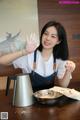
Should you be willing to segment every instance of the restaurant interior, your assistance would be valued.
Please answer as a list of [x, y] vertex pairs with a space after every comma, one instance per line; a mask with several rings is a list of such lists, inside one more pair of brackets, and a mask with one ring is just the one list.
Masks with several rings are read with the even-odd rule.
[[[15, 106], [12, 105], [14, 88], [14, 84], [15, 78], [14, 80], [14, 75], [22, 74], [22, 70], [20, 69], [14, 69], [13, 66], [9, 65], [11, 66], [0, 65], [0, 113], [4, 113], [8, 113], [8, 119], [11, 120], [44, 120], [67, 120], [80, 120], [80, 102], [75, 100], [69, 102], [68, 98], [66, 101], [68, 102], [63, 101], [60, 105], [51, 105], [38, 104], [33, 104], [29, 106], [23, 106], [19, 107]], [[37, 1], [38, 14], [39, 32], [40, 32], [45, 23], [50, 20], [54, 20], [58, 21], [63, 24], [66, 29], [68, 42], [69, 50], [69, 59], [74, 61], [76, 64], [76, 68], [74, 72], [72, 74], [72, 78], [70, 83], [68, 87], [72, 89], [72, 88], [78, 90], [79, 92], [80, 88], [80, 4], [79, 0], [72, 0], [74, 2], [71, 2], [71, 0], [35, 0]], [[69, 2], [64, 2], [64, 1], [68, 1]], [[4, 115], [3, 117], [5, 117]], [[1, 117], [1, 114], [0, 115]]]

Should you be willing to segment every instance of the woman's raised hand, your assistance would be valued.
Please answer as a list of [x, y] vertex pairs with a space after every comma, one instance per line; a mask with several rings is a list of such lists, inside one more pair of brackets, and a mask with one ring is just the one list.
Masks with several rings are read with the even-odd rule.
[[67, 71], [72, 72], [75, 70], [76, 64], [72, 61], [69, 60], [67, 61], [65, 66]]
[[22, 49], [22, 54], [24, 55], [34, 52], [39, 45], [39, 41], [37, 35], [35, 33], [31, 33], [30, 37], [27, 36], [27, 42], [26, 47], [23, 51]]

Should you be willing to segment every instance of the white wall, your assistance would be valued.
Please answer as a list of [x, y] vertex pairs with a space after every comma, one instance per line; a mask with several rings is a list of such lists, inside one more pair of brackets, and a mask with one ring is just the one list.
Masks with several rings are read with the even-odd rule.
[[37, 4], [37, 0], [0, 0], [0, 42], [5, 40], [6, 34], [7, 36], [6, 32], [12, 33], [14, 35], [20, 31], [21, 31], [21, 35], [20, 33], [22, 39], [26, 39], [26, 34], [28, 34], [28, 35], [32, 32], [33, 32], [37, 33], [37, 36], [39, 32], [38, 23], [38, 17]]

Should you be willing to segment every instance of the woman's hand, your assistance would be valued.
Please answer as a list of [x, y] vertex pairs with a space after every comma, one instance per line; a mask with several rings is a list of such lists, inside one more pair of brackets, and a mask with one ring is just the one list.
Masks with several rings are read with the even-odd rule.
[[34, 52], [39, 45], [39, 41], [36, 34], [34, 33], [30, 35], [30, 37], [29, 39], [27, 35], [27, 44], [25, 49], [23, 50], [22, 51], [23, 56], [24, 55]]
[[67, 71], [72, 73], [75, 69], [76, 65], [73, 61], [68, 61], [70, 60], [67, 61], [65, 66]]

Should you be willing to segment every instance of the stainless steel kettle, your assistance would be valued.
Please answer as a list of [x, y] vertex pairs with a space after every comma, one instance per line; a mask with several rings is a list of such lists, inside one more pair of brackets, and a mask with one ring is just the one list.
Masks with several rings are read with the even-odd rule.
[[18, 77], [17, 75], [17, 80], [15, 80], [14, 87], [13, 101], [13, 105], [19, 107], [23, 107], [28, 106], [33, 104], [33, 93], [30, 79], [29, 75], [19, 75]]

